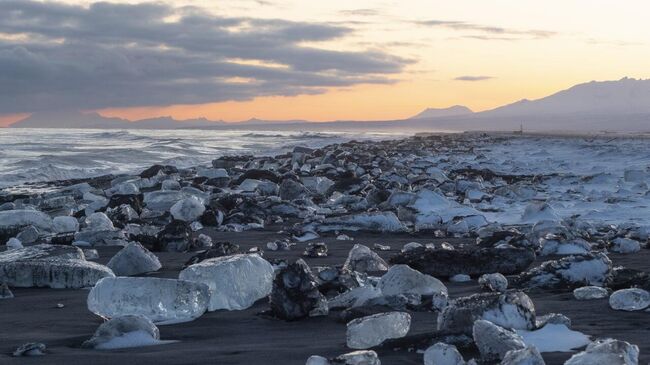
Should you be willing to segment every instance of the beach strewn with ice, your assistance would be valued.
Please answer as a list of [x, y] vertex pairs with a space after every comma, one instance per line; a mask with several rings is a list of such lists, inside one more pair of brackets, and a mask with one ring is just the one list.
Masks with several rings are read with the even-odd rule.
[[[48, 160], [42, 153], [66, 131], [34, 131], [43, 134], [43, 144], [30, 146], [40, 158], [18, 158], [17, 150], [4, 151], [3, 186], [0, 198], [0, 274], [1, 327], [21, 330], [0, 333], [1, 363], [22, 363], [24, 355], [45, 354], [48, 365], [81, 362], [91, 354], [96, 364], [157, 362], [174, 363], [247, 363], [326, 364], [436, 364], [443, 360], [456, 365], [472, 359], [481, 363], [609, 364], [615, 358], [629, 365], [647, 361], [646, 312], [650, 305], [650, 274], [648, 270], [650, 153], [645, 139], [622, 136], [564, 136], [493, 133], [427, 134], [405, 137], [376, 134], [233, 134], [201, 139], [187, 131], [174, 137], [163, 132], [86, 132], [63, 153]], [[20, 175], [29, 163], [49, 165], [64, 174]], [[67, 169], [62, 160], [84, 161], [85, 170]], [[27, 148], [19, 138], [6, 132], [2, 138], [15, 140], [14, 150]], [[133, 149], [133, 159], [121, 162], [126, 149]]]

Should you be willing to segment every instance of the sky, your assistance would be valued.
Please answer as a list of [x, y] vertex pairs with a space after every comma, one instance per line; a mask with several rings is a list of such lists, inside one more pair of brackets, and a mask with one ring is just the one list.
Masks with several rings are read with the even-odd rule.
[[80, 0], [41, 1], [25, 0], [0, 0], [0, 126], [34, 113], [61, 110], [97, 111], [104, 116], [115, 116], [133, 120], [159, 116], [171, 116], [178, 119], [203, 118], [239, 122], [253, 117], [274, 120], [303, 119], [317, 121], [340, 120], [386, 120], [407, 118], [428, 107], [467, 106], [478, 112], [526, 98], [535, 99], [590, 80], [615, 80], [623, 77], [650, 78], [650, 24], [647, 20], [650, 2], [633, 0], [623, 2], [596, 0], [466, 0], [356, 1], [254, 0], [121, 1], [99, 2]]

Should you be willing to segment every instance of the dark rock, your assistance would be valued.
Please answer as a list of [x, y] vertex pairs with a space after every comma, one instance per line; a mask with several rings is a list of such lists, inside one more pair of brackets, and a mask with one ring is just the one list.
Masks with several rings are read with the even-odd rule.
[[237, 186], [247, 179], [266, 180], [276, 183], [280, 183], [280, 176], [274, 172], [269, 170], [255, 169], [246, 170], [236, 181]]
[[328, 253], [328, 249], [327, 245], [323, 242], [319, 242], [315, 243], [309, 243], [303, 253], [303, 256], [305, 256], [313, 258], [322, 257], [326, 257]]
[[222, 224], [224, 219], [224, 215], [221, 211], [208, 208], [204, 212], [199, 219], [200, 223], [206, 226], [213, 227], [217, 227]]
[[71, 245], [75, 240], [75, 232], [66, 232], [68, 233], [63, 233], [57, 234], [51, 237], [51, 242], [49, 242], [53, 245]]
[[302, 259], [298, 259], [295, 263], [290, 264], [278, 272], [273, 283], [273, 288], [270, 298], [270, 305], [272, 313], [277, 317], [287, 320], [297, 320], [310, 316], [327, 314], [327, 302], [325, 297], [319, 292], [315, 278], [309, 267]]
[[239, 245], [226, 241], [214, 243], [212, 248], [201, 252], [192, 257], [185, 263], [184, 267], [187, 267], [205, 260], [218, 257], [227, 256], [233, 255], [241, 253]]
[[182, 252], [187, 251], [190, 247], [191, 228], [187, 222], [179, 220], [174, 220], [168, 224], [158, 233], [156, 241], [153, 246], [153, 251], [161, 251]]
[[140, 177], [143, 178], [150, 178], [156, 176], [160, 172], [161, 172], [166, 175], [172, 174], [174, 173], [178, 173], [178, 169], [176, 167], [169, 165], [157, 165], [157, 164], [148, 168], [140, 173]]
[[606, 286], [614, 291], [624, 289], [636, 287], [641, 288], [646, 290], [650, 290], [650, 275], [646, 272], [639, 270], [621, 267], [616, 267], [612, 269], [611, 275], [607, 278]]
[[460, 246], [453, 250], [439, 249], [434, 249], [427, 247], [419, 247], [400, 253], [389, 260], [393, 264], [407, 264], [412, 268], [435, 277], [449, 277], [459, 274], [464, 274], [472, 276], [476, 276], [488, 273], [500, 273], [506, 275], [517, 274], [528, 268], [536, 257], [532, 249], [511, 247], [499, 248], [478, 248], [466, 246]]

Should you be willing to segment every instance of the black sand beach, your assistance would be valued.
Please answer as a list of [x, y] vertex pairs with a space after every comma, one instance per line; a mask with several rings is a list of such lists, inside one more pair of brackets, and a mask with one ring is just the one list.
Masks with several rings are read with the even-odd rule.
[[[0, 364], [59, 364], [63, 365], [100, 364], [269, 364], [303, 365], [309, 356], [316, 354], [331, 357], [350, 351], [345, 345], [345, 324], [337, 321], [338, 312], [333, 312], [327, 317], [316, 317], [294, 322], [288, 322], [257, 315], [268, 308], [267, 300], [261, 300], [248, 310], [208, 312], [199, 319], [188, 323], [160, 326], [161, 339], [180, 341], [172, 344], [128, 349], [96, 351], [79, 348], [81, 343], [92, 336], [102, 319], [89, 312], [86, 306], [87, 290], [22, 289], [15, 288], [15, 299], [0, 301]], [[535, 305], [538, 314], [561, 313], [571, 318], [573, 329], [598, 338], [612, 337], [638, 345], [640, 349], [640, 363], [648, 363], [650, 359], [650, 319], [646, 312], [625, 312], [611, 310], [606, 299], [587, 301], [576, 301], [570, 292], [537, 291], [529, 294]], [[354, 243], [371, 246], [375, 243], [391, 245], [392, 251], [376, 251], [386, 259], [395, 254], [406, 243], [463, 242], [457, 239], [436, 239], [424, 234], [350, 234], [354, 241], [337, 241], [334, 235], [327, 235], [317, 240], [329, 244], [329, 256], [325, 258], [306, 258], [310, 266], [327, 265], [341, 265]], [[265, 230], [238, 233], [203, 230], [216, 240], [228, 240], [246, 249], [256, 246], [263, 247], [266, 242], [287, 236], [276, 233], [283, 227], [269, 227]], [[403, 349], [397, 350], [379, 347], [377, 351], [383, 364], [422, 364], [422, 354]], [[164, 268], [152, 276], [176, 278], [182, 266], [193, 253], [157, 253]], [[650, 250], [645, 249], [636, 254], [609, 254], [615, 265], [647, 270]], [[413, 319], [409, 335], [430, 332], [435, 329], [436, 316], [434, 312], [411, 312]], [[49, 352], [45, 357], [13, 358], [10, 353], [24, 342], [45, 342]], [[480, 292], [478, 284], [474, 281], [466, 283], [445, 282], [452, 298]], [[306, 243], [300, 243], [290, 251], [264, 251], [265, 258], [299, 258]], [[542, 353], [547, 365], [562, 364], [573, 353]], [[97, 247], [100, 255], [99, 263], [106, 263], [120, 247]], [[57, 308], [57, 303], [64, 304], [64, 308]]]

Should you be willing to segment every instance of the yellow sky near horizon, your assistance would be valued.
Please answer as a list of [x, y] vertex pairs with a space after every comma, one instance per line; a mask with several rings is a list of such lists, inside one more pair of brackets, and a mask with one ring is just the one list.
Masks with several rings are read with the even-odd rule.
[[[337, 0], [323, 2], [294, 0], [262, 1], [227, 1], [190, 0], [166, 2], [181, 6], [194, 5], [203, 7], [218, 15], [235, 16], [340, 24], [354, 29], [353, 33], [340, 39], [310, 44], [315, 47], [339, 50], [378, 50], [413, 61], [399, 74], [390, 77], [396, 81], [392, 84], [360, 85], [343, 88], [330, 88], [323, 94], [288, 97], [276, 96], [258, 98], [248, 101], [211, 103], [196, 105], [172, 105], [155, 107], [109, 108], [99, 110], [100, 114], [133, 120], [161, 116], [171, 116], [177, 119], [204, 118], [216, 120], [237, 121], [255, 118], [274, 120], [303, 119], [317, 121], [340, 120], [383, 120], [407, 118], [428, 107], [447, 107], [453, 105], [464, 105], [476, 111], [486, 110], [525, 98], [534, 99], [543, 97], [576, 84], [593, 80], [615, 80], [627, 76], [635, 78], [650, 78], [650, 45], [648, 41], [650, 2], [637, 0], [622, 2], [599, 0], [555, 0], [545, 1], [495, 0], [490, 2], [475, 0], [441, 1], [437, 0], [383, 1], [358, 0], [354, 2]], [[0, 125], [8, 123], [24, 115], [0, 116]], [[423, 25], [423, 21], [458, 22], [445, 25]], [[460, 81], [458, 77], [487, 77], [479, 81]], [[84, 0], [64, 0], [76, 4], [93, 2]], [[116, 1], [134, 3], [142, 1]]]

